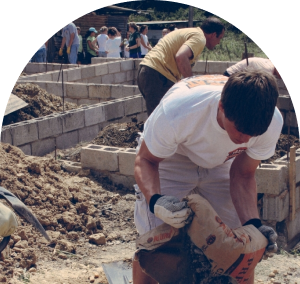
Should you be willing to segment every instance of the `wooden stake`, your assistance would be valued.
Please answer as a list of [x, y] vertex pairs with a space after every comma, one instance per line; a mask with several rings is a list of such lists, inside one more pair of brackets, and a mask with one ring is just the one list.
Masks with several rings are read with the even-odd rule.
[[296, 207], [296, 146], [292, 146], [290, 149], [289, 169], [289, 195], [290, 213], [289, 217], [290, 221], [294, 220], [295, 219]]

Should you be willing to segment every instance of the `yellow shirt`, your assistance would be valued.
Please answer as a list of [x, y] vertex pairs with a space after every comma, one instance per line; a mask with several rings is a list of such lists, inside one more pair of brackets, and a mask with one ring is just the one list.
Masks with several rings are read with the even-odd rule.
[[181, 79], [181, 75], [177, 67], [175, 56], [178, 51], [183, 44], [189, 46], [193, 53], [193, 59], [189, 61], [192, 65], [198, 58], [204, 48], [206, 43], [206, 39], [202, 30], [198, 27], [196, 28], [188, 28], [176, 30], [166, 35], [163, 39], [158, 42], [155, 46], [145, 57], [140, 64], [148, 66], [154, 69], [163, 75], [167, 78], [175, 83]]

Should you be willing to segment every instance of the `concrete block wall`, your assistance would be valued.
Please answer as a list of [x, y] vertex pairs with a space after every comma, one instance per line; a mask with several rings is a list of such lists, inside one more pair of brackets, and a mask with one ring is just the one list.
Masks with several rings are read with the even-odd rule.
[[3, 127], [1, 133], [1, 142], [11, 144], [22, 149], [24, 153], [28, 155], [41, 156], [51, 152], [55, 149], [55, 144], [58, 149], [63, 149], [71, 147], [81, 142], [89, 141], [96, 137], [99, 131], [108, 124], [114, 122], [130, 122], [132, 117], [136, 117], [140, 121], [146, 120], [147, 115], [142, 96], [140, 95], [134, 95], [123, 99], [119, 99], [83, 107], [69, 111], [56, 113], [43, 117], [13, 124]]
[[[28, 81], [25, 83], [33, 83], [38, 85], [49, 93], [62, 97], [62, 88], [64, 87], [64, 94], [66, 101], [74, 103], [78, 105], [86, 104], [88, 105], [111, 100], [116, 99], [124, 98], [130, 96], [140, 94], [138, 86], [133, 85], [111, 84], [76, 83], [70, 82], [64, 83], [63, 87], [61, 82], [34, 81]], [[19, 81], [16, 83], [23, 83], [25, 82]]]
[[33, 63], [29, 62], [22, 71], [26, 73], [27, 74], [32, 74], [41, 73], [59, 70], [61, 69], [64, 70], [71, 68], [74, 68], [78, 66], [77, 64], [68, 64], [50, 63]]

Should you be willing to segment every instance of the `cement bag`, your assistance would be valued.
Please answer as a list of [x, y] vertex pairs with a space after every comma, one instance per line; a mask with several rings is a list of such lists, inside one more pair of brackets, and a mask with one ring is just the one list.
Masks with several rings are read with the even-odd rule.
[[247, 283], [249, 278], [255, 267], [262, 257], [267, 244], [267, 240], [255, 227], [251, 225], [232, 230], [222, 222], [220, 217], [216, 213], [208, 201], [199, 195], [195, 194], [187, 197], [188, 204], [195, 214], [191, 224], [182, 229], [176, 229], [166, 224], [163, 224], [137, 239], [137, 258], [143, 270], [149, 275], [161, 284], [206, 283], [218, 283], [222, 284], [231, 283]]
[[0, 237], [5, 237], [9, 236], [13, 234], [18, 225], [17, 219], [15, 213], [7, 207], [2, 203], [0, 201]]

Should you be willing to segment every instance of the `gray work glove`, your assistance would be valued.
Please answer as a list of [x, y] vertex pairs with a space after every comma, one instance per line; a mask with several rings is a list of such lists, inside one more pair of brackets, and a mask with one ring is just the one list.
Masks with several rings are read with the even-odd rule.
[[268, 241], [268, 245], [266, 248], [265, 253], [263, 258], [266, 259], [267, 259], [270, 254], [275, 253], [276, 253], [278, 248], [277, 245], [276, 241], [278, 236], [277, 234], [272, 227], [267, 226], [263, 225], [262, 224], [260, 219], [252, 219], [248, 221], [242, 226], [250, 225], [251, 224], [255, 226], [265, 237]]
[[176, 228], [182, 228], [192, 220], [192, 218], [188, 218], [192, 215], [192, 211], [187, 205], [187, 201], [180, 201], [177, 197], [171, 196], [164, 196], [156, 194], [151, 197], [149, 204], [150, 211], [155, 214], [155, 216], [159, 218], [164, 222]]

